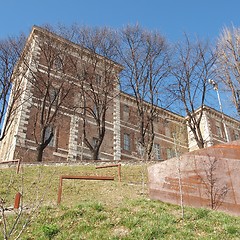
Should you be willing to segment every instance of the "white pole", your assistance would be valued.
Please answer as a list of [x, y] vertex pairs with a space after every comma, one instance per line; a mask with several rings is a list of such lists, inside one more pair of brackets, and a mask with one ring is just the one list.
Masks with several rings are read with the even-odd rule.
[[227, 142], [229, 142], [229, 138], [226, 125], [223, 112], [222, 106], [219, 93], [218, 90], [216, 90], [218, 98], [220, 110], [221, 111], [222, 119], [223, 124], [226, 137]]
[[226, 136], [226, 141], [229, 142], [229, 138], [226, 125], [225, 121], [224, 116], [222, 105], [219, 92], [218, 90], [218, 86], [216, 82], [214, 80], [210, 79], [209, 78], [209, 82], [213, 87], [217, 94], [219, 105], [219, 107], [221, 112], [222, 122], [224, 127], [224, 131]]

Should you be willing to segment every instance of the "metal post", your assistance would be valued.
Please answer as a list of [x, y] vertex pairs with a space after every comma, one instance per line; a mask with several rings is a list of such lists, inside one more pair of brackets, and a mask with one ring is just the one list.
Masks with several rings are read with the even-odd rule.
[[224, 126], [224, 130], [226, 137], [227, 142], [229, 142], [229, 138], [226, 125], [225, 121], [224, 116], [222, 105], [219, 92], [218, 89], [218, 85], [214, 80], [210, 79], [209, 78], [209, 82], [213, 87], [217, 94], [219, 106], [221, 114], [223, 126]]
[[18, 175], [20, 168], [21, 159], [18, 159], [16, 172]]
[[240, 116], [240, 95], [239, 97], [240, 93], [240, 90], [237, 90], [236, 92], [236, 96], [237, 100], [236, 98], [237, 107], [237, 111]]
[[118, 164], [118, 177], [120, 183], [121, 181], [121, 164]]
[[60, 204], [61, 200], [62, 190], [62, 186], [63, 180], [62, 176], [60, 176], [59, 187], [58, 193], [58, 197], [57, 204]]
[[14, 209], [18, 209], [20, 205], [21, 193], [18, 192], [15, 196]]
[[220, 97], [218, 89], [216, 89], [216, 91], [218, 98], [219, 105], [222, 117], [222, 120], [223, 124], [226, 137], [227, 142], [229, 142], [229, 138], [227, 130], [225, 121], [223, 111]]
[[61, 200], [62, 191], [63, 183], [63, 179], [72, 179], [89, 180], [112, 180], [113, 182], [114, 178], [115, 177], [105, 176], [83, 176], [67, 175], [62, 175], [61, 177], [60, 175], [60, 180], [58, 193], [58, 197], [57, 204], [60, 204]]
[[118, 178], [120, 183], [121, 181], [121, 164], [120, 163], [118, 164], [114, 164], [101, 166], [97, 166], [96, 169], [105, 168], [118, 167]]

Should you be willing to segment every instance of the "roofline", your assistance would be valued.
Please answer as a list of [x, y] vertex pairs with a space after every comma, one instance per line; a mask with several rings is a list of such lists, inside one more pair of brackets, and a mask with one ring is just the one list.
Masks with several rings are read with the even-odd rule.
[[[170, 115], [172, 115], [177, 118], [182, 118], [180, 119], [185, 120], [185, 117], [179, 114], [173, 112], [169, 110], [156, 105], [153, 105], [159, 110], [161, 110], [168, 113]], [[120, 96], [124, 95], [122, 96], [132, 99], [134, 101], [136, 101], [135, 97], [132, 95], [128, 93], [121, 90], [120, 92]], [[146, 103], [147, 105], [151, 104], [146, 101], [143, 102]]]
[[[27, 40], [26, 44], [29, 42], [35, 33], [37, 34], [37, 31], [41, 33], [45, 34], [60, 41], [61, 42], [68, 44], [77, 49], [80, 49], [86, 51], [86, 53], [91, 53], [91, 50], [84, 47], [60, 36], [55, 33], [41, 27], [34, 25], [33, 26], [31, 32]], [[101, 59], [106, 59], [110, 62], [114, 64], [114, 65], [118, 70], [120, 72], [125, 68], [120, 64], [112, 60], [97, 53], [95, 54]]]
[[[211, 107], [207, 105], [203, 105], [203, 110], [209, 110], [214, 112], [218, 115], [222, 115], [223, 114], [226, 119], [237, 122], [238, 123], [240, 123], [240, 121], [235, 118], [228, 115], [223, 112], [222, 112]], [[195, 113], [198, 113], [201, 109], [201, 107], [200, 107], [196, 109]], [[187, 116], [186, 117], [187, 119]]]

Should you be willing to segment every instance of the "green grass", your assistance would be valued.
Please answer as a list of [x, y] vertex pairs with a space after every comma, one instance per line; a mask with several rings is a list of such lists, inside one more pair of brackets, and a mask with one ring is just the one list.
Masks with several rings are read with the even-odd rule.
[[[100, 240], [110, 239], [114, 240], [121, 239], [139, 239], [137, 240], [167, 239], [240, 239], [240, 218], [231, 216], [223, 213], [202, 209], [185, 208], [185, 215], [183, 220], [181, 217], [181, 210], [179, 206], [172, 205], [156, 201], [149, 200], [147, 194], [147, 186], [142, 184], [144, 175], [144, 183], [147, 183], [146, 172], [146, 166], [122, 166], [122, 183], [117, 182], [117, 169], [106, 169], [96, 170], [94, 166], [76, 166], [75, 167], [65, 166], [52, 167], [46, 166], [24, 167], [22, 174], [16, 175], [14, 168], [4, 169], [0, 169], [0, 180], [2, 184], [0, 192], [2, 198], [6, 201], [5, 206], [13, 205], [15, 193], [23, 190], [23, 205], [29, 208], [21, 218], [15, 236], [19, 231], [25, 220], [29, 220], [33, 216], [32, 221], [22, 234], [21, 239], [25, 240], [40, 239], [62, 239], [77, 240], [81, 239]], [[86, 175], [115, 175], [116, 181], [98, 181], [64, 180], [63, 185], [63, 191], [61, 205], [56, 205], [59, 181], [59, 176], [63, 174]], [[11, 225], [16, 215], [7, 216], [9, 227]], [[41, 199], [41, 204], [36, 212], [32, 212], [32, 208], [38, 204]], [[0, 239], [4, 238], [0, 234]]]

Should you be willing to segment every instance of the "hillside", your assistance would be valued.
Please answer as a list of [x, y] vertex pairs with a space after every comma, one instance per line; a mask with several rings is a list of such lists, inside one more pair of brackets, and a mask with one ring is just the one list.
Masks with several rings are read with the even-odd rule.
[[[29, 223], [22, 233], [21, 239], [89, 239], [93, 240], [98, 239], [187, 239], [240, 239], [240, 218], [235, 217], [225, 214], [204, 209], [184, 208], [184, 216], [182, 220], [182, 212], [180, 207], [148, 199], [146, 165], [140, 166], [122, 166], [122, 182], [118, 182], [117, 169], [113, 168], [96, 170], [94, 165], [76, 166], [49, 166], [38, 165], [34, 166], [25, 166], [21, 169], [21, 173], [17, 174], [15, 167], [0, 168], [0, 180], [1, 184], [0, 195], [4, 202], [4, 207], [12, 207], [17, 190], [23, 193], [21, 201], [24, 210], [17, 225], [16, 230], [9, 239], [15, 239], [25, 223]], [[63, 186], [61, 204], [57, 206], [57, 199], [60, 175], [70, 175], [100, 175], [115, 176], [115, 181], [63, 180]], [[5, 211], [5, 217], [8, 234], [17, 216], [13, 211]], [[1, 232], [0, 239], [4, 239], [4, 221], [1, 217]]]

